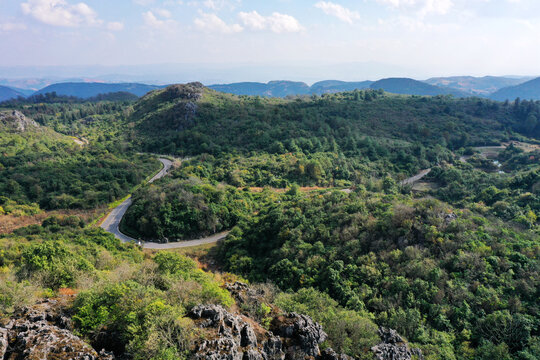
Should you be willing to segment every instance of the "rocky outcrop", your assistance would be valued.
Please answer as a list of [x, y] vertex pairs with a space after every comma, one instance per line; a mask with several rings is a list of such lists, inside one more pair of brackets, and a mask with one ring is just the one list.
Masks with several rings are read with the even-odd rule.
[[400, 335], [394, 330], [383, 327], [379, 327], [379, 335], [382, 341], [381, 343], [371, 348], [377, 360], [411, 360], [413, 353], [418, 359], [422, 360], [423, 356], [420, 349], [410, 349], [408, 345]]
[[350, 360], [348, 356], [338, 355], [332, 350], [328, 349], [321, 353], [319, 349], [319, 344], [326, 340], [327, 336], [320, 325], [316, 323], [308, 316], [292, 313], [274, 318], [269, 331], [243, 316], [232, 314], [220, 306], [210, 305], [206, 306], [197, 306], [191, 310], [190, 315], [199, 327], [212, 331], [212, 335], [201, 341], [197, 345], [194, 359], [231, 360], [273, 360], [296, 359], [339, 360]]
[[186, 84], [179, 84], [171, 85], [166, 88], [158, 95], [160, 101], [169, 101], [179, 99], [191, 101], [197, 101], [201, 99], [204, 89], [204, 85], [198, 82], [194, 82]]
[[329, 348], [330, 349], [326, 349], [321, 353], [320, 360], [354, 360], [353, 358], [343, 354], [337, 354], [333, 349]]
[[4, 359], [4, 357], [8, 349], [8, 333], [7, 329], [3, 328], [0, 328], [0, 359]]
[[18, 111], [15, 110], [7, 112], [0, 112], [0, 125], [7, 126], [14, 129], [19, 132], [23, 132], [30, 128], [37, 128], [39, 125], [33, 120], [28, 118], [22, 113]]
[[31, 307], [25, 307], [16, 312], [9, 322], [4, 328], [0, 328], [0, 359], [7, 359], [11, 360], [20, 359], [73, 359], [96, 360], [113, 360], [114, 356], [103, 351], [99, 353], [71, 332], [71, 321], [61, 311], [57, 300], [46, 300], [41, 303]]
[[284, 317], [278, 317], [273, 320], [272, 325], [272, 331], [284, 339], [284, 343], [288, 353], [294, 353], [301, 352], [314, 357], [319, 355], [319, 344], [323, 342], [327, 339], [327, 335], [323, 330], [322, 326], [314, 322], [309, 316], [291, 313]]

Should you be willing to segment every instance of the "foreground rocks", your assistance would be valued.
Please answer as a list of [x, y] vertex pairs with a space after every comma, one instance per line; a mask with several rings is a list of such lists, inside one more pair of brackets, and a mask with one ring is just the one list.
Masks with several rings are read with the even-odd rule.
[[197, 344], [195, 359], [224, 360], [277, 360], [292, 359], [348, 360], [348, 357], [336, 354], [333, 350], [329, 349], [321, 353], [319, 346], [327, 337], [321, 326], [313, 321], [309, 316], [293, 313], [274, 318], [270, 326], [270, 330], [266, 330], [258, 324], [243, 316], [232, 314], [220, 306], [210, 305], [206, 306], [200, 305], [191, 310], [190, 315], [199, 327], [206, 329], [210, 335]]
[[377, 360], [411, 360], [413, 354], [418, 359], [422, 360], [423, 356], [421, 350], [417, 349], [410, 349], [408, 345], [400, 335], [394, 330], [383, 327], [379, 327], [379, 335], [382, 341], [381, 343], [371, 348]]
[[71, 320], [63, 314], [57, 300], [46, 300], [34, 306], [20, 309], [4, 327], [0, 327], [0, 359], [10, 360], [27, 359], [33, 360], [50, 359], [73, 359], [96, 360], [113, 360], [114, 356], [103, 351], [98, 354], [94, 349], [72, 333], [71, 328]]

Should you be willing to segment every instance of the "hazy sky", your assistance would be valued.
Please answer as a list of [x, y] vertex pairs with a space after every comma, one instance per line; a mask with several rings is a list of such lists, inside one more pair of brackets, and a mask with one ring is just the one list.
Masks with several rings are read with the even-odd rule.
[[362, 63], [370, 62], [398, 65], [405, 70], [403, 76], [514, 74], [533, 75], [540, 74], [540, 0], [337, 0], [329, 1], [307, 0], [125, 0], [81, 0], [0, 0], [0, 66], [29, 65], [122, 65], [176, 63], [278, 65]]

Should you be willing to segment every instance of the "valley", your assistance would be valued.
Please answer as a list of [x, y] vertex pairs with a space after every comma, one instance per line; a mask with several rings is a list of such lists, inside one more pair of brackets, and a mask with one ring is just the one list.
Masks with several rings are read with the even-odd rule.
[[[23, 351], [63, 351], [52, 342], [40, 349], [27, 344], [44, 340], [24, 331], [25, 326], [62, 335], [76, 345], [72, 350], [95, 359], [221, 359], [223, 355], [257, 359], [385, 359], [399, 353], [399, 359], [453, 360], [532, 359], [540, 357], [540, 220], [540, 102], [530, 100], [500, 102], [478, 97], [427, 96], [390, 93], [382, 87], [338, 91], [342, 83], [328, 82], [317, 85], [330, 91], [308, 96], [264, 97], [218, 92], [199, 83], [179, 84], [151, 90], [139, 99], [100, 98], [85, 100], [56, 96], [0, 103], [0, 220], [11, 224], [0, 227], [0, 359], [24, 358]], [[402, 85], [432, 91], [432, 85], [404, 81]]]

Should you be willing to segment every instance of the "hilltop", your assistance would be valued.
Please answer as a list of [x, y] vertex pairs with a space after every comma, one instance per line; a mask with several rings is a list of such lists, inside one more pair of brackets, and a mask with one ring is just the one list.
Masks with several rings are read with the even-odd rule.
[[[218, 92], [198, 84], [176, 86], [153, 92], [142, 98], [134, 107], [134, 112], [129, 120], [136, 124], [135, 130], [145, 150], [155, 152], [175, 153], [177, 148], [183, 154], [191, 154], [203, 151], [214, 153], [234, 149], [245, 151], [256, 150], [272, 151], [283, 146], [291, 150], [296, 146], [316, 146], [300, 145], [303, 138], [317, 138], [323, 148], [331, 149], [333, 140], [343, 148], [354, 148], [348, 137], [358, 141], [366, 136], [397, 140], [411, 144], [418, 142], [427, 145], [441, 144], [441, 134], [447, 146], [455, 147], [496, 143], [509, 135], [500, 130], [511, 125], [517, 131], [525, 131], [521, 126], [523, 119], [509, 109], [488, 100], [424, 97], [412, 98], [385, 93], [381, 90], [365, 90], [335, 94], [328, 94], [315, 98], [292, 99], [243, 97]], [[431, 85], [424, 84], [429, 91]]]
[[512, 101], [517, 98], [529, 100], [540, 100], [540, 77], [520, 84], [515, 86], [506, 87], [501, 89], [490, 95], [490, 98], [501, 101], [508, 100]]
[[429, 96], [444, 95], [452, 95], [460, 97], [466, 97], [470, 95], [462, 91], [450, 88], [444, 88], [428, 84], [423, 82], [408, 78], [389, 78], [377, 81], [370, 85], [370, 89], [382, 89], [387, 92], [397, 94], [399, 94]]

